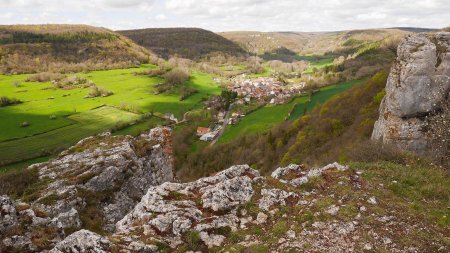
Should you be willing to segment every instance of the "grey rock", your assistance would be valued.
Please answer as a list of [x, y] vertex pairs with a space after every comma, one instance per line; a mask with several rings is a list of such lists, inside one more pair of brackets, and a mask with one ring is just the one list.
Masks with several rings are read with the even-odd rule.
[[269, 211], [271, 206], [278, 205], [286, 205], [286, 200], [289, 198], [295, 198], [299, 196], [295, 193], [291, 192], [287, 192], [279, 189], [262, 189], [261, 192], [262, 197], [259, 201], [259, 208], [265, 210], [265, 211]]
[[428, 123], [425, 117], [445, 103], [450, 90], [450, 33], [441, 33], [432, 34], [418, 34], [410, 36], [403, 40], [398, 47], [398, 57], [391, 70], [386, 87], [386, 95], [381, 103], [379, 119], [375, 124], [372, 136], [373, 140], [394, 144], [401, 148], [419, 153], [425, 152], [429, 147], [429, 138], [426, 131]]
[[255, 221], [256, 224], [260, 225], [266, 223], [267, 219], [268, 219], [268, 215], [264, 214], [266, 213], [260, 212], [257, 215], [257, 217]]
[[227, 227], [234, 231], [238, 228], [241, 221], [237, 214], [237, 209], [240, 205], [249, 201], [254, 193], [252, 183], [260, 177], [259, 173], [246, 165], [240, 165], [231, 167], [213, 176], [204, 178], [188, 183], [165, 183], [161, 185], [150, 187], [139, 203], [121, 220], [116, 225], [116, 234], [122, 236], [129, 236], [139, 227], [147, 227], [147, 234], [167, 243], [174, 248], [182, 242], [182, 235], [190, 230], [195, 230], [200, 232], [202, 240], [210, 247], [220, 245], [223, 241], [223, 236], [209, 232], [217, 229]]
[[[339, 171], [344, 171], [348, 169], [348, 166], [339, 165], [336, 161], [335, 163], [329, 164], [321, 168], [313, 168], [306, 171], [303, 166], [299, 165], [292, 164], [286, 167], [281, 167], [276, 169], [271, 175], [273, 178], [278, 179], [282, 182], [294, 186], [298, 186], [307, 183], [311, 177], [316, 177], [322, 175], [322, 173], [328, 170], [335, 169]], [[291, 179], [284, 179], [283, 177], [289, 174], [294, 174], [289, 177]]]
[[214, 211], [221, 211], [236, 207], [238, 205], [243, 203], [248, 202], [254, 193], [252, 186], [252, 180], [248, 177], [236, 177], [219, 183], [215, 185], [206, 187], [200, 190], [204, 193], [201, 197], [203, 204], [203, 208], [210, 208]]
[[13, 226], [17, 224], [18, 220], [17, 212], [13, 204], [13, 203], [9, 197], [5, 195], [1, 195], [3, 196], [0, 196], [0, 233], [2, 233], [9, 229]]
[[200, 237], [202, 241], [206, 244], [208, 248], [211, 248], [215, 246], [221, 246], [221, 245], [225, 239], [225, 236], [212, 234], [209, 234], [205, 232], [200, 232]]
[[[48, 182], [39, 192], [36, 200], [28, 204], [20, 203], [20, 212], [17, 211], [12, 202], [7, 196], [0, 196], [0, 231], [8, 230], [17, 225], [23, 220], [30, 221], [30, 225], [25, 227], [14, 237], [5, 237], [3, 231], [0, 235], [0, 239], [4, 245], [28, 251], [34, 251], [33, 243], [29, 240], [31, 235], [30, 231], [41, 228], [48, 227], [57, 232], [51, 233], [50, 245], [53, 245], [64, 238], [64, 228], [77, 229], [81, 228], [80, 214], [86, 206], [90, 195], [101, 196], [109, 194], [99, 200], [96, 207], [102, 212], [105, 230], [112, 232], [115, 228], [115, 223], [124, 217], [139, 201], [147, 191], [149, 187], [173, 180], [173, 172], [171, 138], [171, 129], [163, 127], [159, 127], [152, 130], [135, 138], [130, 136], [112, 136], [108, 133], [84, 139], [68, 150], [63, 152], [56, 158], [48, 162], [32, 165], [27, 169], [37, 169], [42, 182]], [[92, 235], [84, 233], [85, 238]]]
[[97, 234], [87, 230], [80, 230], [70, 235], [62, 241], [58, 242], [54, 248], [48, 252], [51, 253], [80, 253], [84, 252], [105, 253], [110, 252], [109, 248], [113, 245], [108, 239], [101, 236]]

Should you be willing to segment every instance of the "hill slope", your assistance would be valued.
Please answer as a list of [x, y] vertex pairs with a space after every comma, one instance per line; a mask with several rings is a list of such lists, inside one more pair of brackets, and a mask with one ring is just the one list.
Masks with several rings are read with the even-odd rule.
[[138, 44], [156, 53], [162, 57], [167, 58], [171, 55], [178, 55], [185, 58], [196, 59], [215, 53], [220, 53], [230, 55], [238, 55], [246, 53], [243, 49], [231, 41], [221, 36], [207, 30], [195, 28], [150, 28], [148, 29], [131, 30], [119, 31], [117, 32], [128, 37]]
[[337, 32], [320, 32], [316, 33], [298, 32], [224, 32], [219, 34], [230, 40], [235, 42], [247, 50], [258, 54], [271, 53], [284, 48], [294, 53], [301, 54], [322, 54], [351, 49], [358, 49], [363, 43], [381, 41], [387, 39], [394, 39], [401, 38], [410, 32], [401, 29], [374, 29], [370, 30], [357, 30]]
[[98, 69], [106, 69], [132, 66], [138, 63], [143, 63], [148, 61], [150, 54], [147, 50], [138, 46], [128, 39], [107, 29], [82, 25], [2, 25], [0, 29], [0, 73], [6, 74], [19, 73], [28, 73], [48, 71], [59, 72], [73, 72]]

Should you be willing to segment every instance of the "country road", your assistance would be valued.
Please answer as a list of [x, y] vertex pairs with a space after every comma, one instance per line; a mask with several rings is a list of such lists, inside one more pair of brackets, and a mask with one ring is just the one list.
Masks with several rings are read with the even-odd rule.
[[234, 103], [230, 105], [229, 109], [226, 114], [223, 122], [222, 127], [215, 139], [211, 142], [209, 146], [213, 146], [219, 139], [223, 134], [227, 125], [228, 125], [229, 120], [231, 113], [231, 111], [234, 105]]

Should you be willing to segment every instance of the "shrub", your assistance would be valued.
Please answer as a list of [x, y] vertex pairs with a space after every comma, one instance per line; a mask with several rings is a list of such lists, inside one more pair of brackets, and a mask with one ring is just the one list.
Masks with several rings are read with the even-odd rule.
[[190, 76], [187, 70], [179, 68], [175, 68], [171, 70], [163, 75], [163, 78], [167, 81], [165, 82], [173, 86], [182, 84], [187, 81], [189, 80]]
[[76, 87], [86, 88], [96, 85], [92, 81], [82, 76], [74, 75], [65, 78], [59, 81], [55, 80], [52, 82], [56, 89], [57, 88], [61, 88], [70, 89]]
[[184, 241], [185, 239], [186, 243], [190, 250], [196, 250], [200, 249], [202, 243], [199, 232], [197, 231], [188, 231], [184, 236]]
[[150, 77], [156, 77], [161, 76], [168, 72], [168, 70], [160, 67], [160, 68], [153, 69], [145, 71], [136, 72], [133, 74], [138, 75], [146, 75]]
[[0, 107], [3, 107], [19, 104], [23, 102], [19, 100], [14, 98], [10, 98], [3, 96], [1, 97], [0, 98]]
[[65, 76], [59, 73], [45, 72], [40, 72], [42, 73], [33, 74], [28, 76], [26, 80], [26, 82], [47, 82], [55, 80], [61, 80]]
[[134, 104], [123, 102], [118, 106], [119, 109], [130, 112], [135, 113], [141, 113], [141, 110], [140, 110], [139, 106], [138, 106]]
[[96, 97], [103, 96], [101, 97], [106, 97], [114, 94], [110, 91], [103, 88], [98, 87], [94, 85], [95, 86], [91, 86], [90, 91], [87, 97], [91, 98]]
[[285, 234], [288, 230], [288, 226], [286, 221], [281, 221], [277, 223], [276, 223], [273, 228], [272, 232], [275, 236], [279, 237]]
[[190, 96], [198, 92], [198, 91], [193, 88], [186, 86], [182, 86], [180, 90], [180, 101], [184, 100]]
[[13, 86], [17, 88], [22, 86], [21, 82], [17, 80], [14, 80], [12, 83]]

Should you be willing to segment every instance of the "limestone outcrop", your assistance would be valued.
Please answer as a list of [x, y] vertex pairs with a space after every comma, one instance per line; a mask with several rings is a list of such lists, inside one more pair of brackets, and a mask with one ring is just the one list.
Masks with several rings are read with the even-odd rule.
[[431, 136], [428, 130], [428, 116], [432, 113], [437, 113], [444, 103], [449, 103], [448, 98], [450, 90], [450, 33], [446, 32], [431, 34], [421, 34], [411, 35], [404, 39], [398, 47], [398, 57], [391, 70], [386, 87], [386, 95], [381, 103], [379, 120], [375, 123], [372, 139], [395, 145], [403, 149], [420, 153], [426, 152], [430, 147]]
[[[22, 199], [13, 201], [7, 196], [0, 197], [2, 215], [0, 219], [0, 231], [9, 231], [0, 236], [2, 247], [19, 249], [25, 251], [40, 251], [64, 238], [66, 231], [75, 231], [83, 227], [94, 227], [98, 230], [113, 232], [117, 221], [121, 220], [140, 200], [150, 187], [174, 180], [173, 169], [171, 139], [171, 132], [169, 128], [159, 127], [152, 130], [135, 138], [131, 136], [112, 136], [108, 133], [84, 139], [51, 161], [30, 166], [27, 170], [37, 170], [39, 175], [39, 181], [32, 191], [26, 193]], [[39, 246], [29, 240], [35, 232], [47, 229], [48, 242]]]
[[[261, 176], [259, 172], [246, 165], [237, 165], [211, 176], [187, 183], [166, 182], [155, 186], [150, 186], [139, 202], [120, 220], [116, 223], [114, 232], [101, 234], [84, 229], [73, 231], [67, 236], [63, 231], [57, 230], [50, 236], [54, 227], [50, 226], [43, 227], [46, 218], [27, 204], [12, 200], [6, 196], [0, 197], [1, 210], [0, 229], [9, 236], [2, 241], [0, 252], [10, 252], [19, 248], [23, 252], [50, 252], [54, 253], [105, 252], [239, 252], [245, 249], [267, 252], [367, 252], [381, 250], [392, 252], [429, 252], [403, 240], [413, 233], [433, 234], [426, 248], [433, 252], [448, 252], [448, 246], [443, 241], [444, 233], [396, 211], [393, 205], [367, 192], [364, 188], [368, 182], [364, 182], [361, 172], [336, 163], [319, 168], [308, 168], [294, 164], [276, 169], [271, 176]], [[18, 223], [30, 228], [26, 232], [16, 236], [13, 226]], [[35, 243], [45, 239], [50, 247], [44, 248]], [[377, 184], [376, 188], [383, 188], [383, 184]]]

